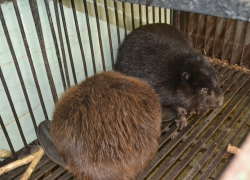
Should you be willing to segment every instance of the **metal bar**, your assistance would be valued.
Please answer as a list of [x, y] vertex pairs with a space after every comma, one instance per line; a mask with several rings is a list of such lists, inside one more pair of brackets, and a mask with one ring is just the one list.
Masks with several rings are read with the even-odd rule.
[[[232, 103], [228, 106], [226, 110], [213, 125], [213, 127], [208, 130], [203, 137], [192, 149], [192, 151], [187, 154], [183, 160], [182, 158], [182, 163], [178, 164], [170, 174], [167, 178], [170, 179], [175, 179], [185, 167], [192, 159], [195, 155], [203, 146], [227, 118], [227, 117], [235, 108], [242, 100], [250, 90], [250, 81], [248, 81], [248, 84], [240, 94], [237, 99], [237, 100]], [[224, 134], [221, 133], [216, 139], [215, 143], [209, 147], [209, 149], [205, 154], [207, 155], [202, 158], [203, 161], [206, 156], [207, 160], [208, 158], [214, 150], [221, 142], [224, 138], [229, 132], [228, 129], [231, 129], [236, 122], [242, 114], [247, 108], [246, 108], [249, 103], [250, 103], [250, 99], [247, 103], [243, 103], [246, 105], [240, 108], [240, 109], [234, 117], [234, 119], [230, 121], [230, 124], [226, 127], [227, 131], [224, 131]], [[199, 164], [192, 168], [196, 170], [196, 174], [198, 171], [199, 167], [201, 168], [203, 164]], [[186, 176], [185, 179], [189, 179], [190, 176]], [[189, 173], [193, 171], [191, 169], [191, 171]]]
[[127, 36], [127, 32], [126, 23], [126, 19], [125, 8], [125, 4], [126, 3], [122, 2], [122, 6], [123, 16], [124, 28], [125, 32], [125, 36]]
[[[0, 68], [0, 77], [6, 94], [14, 116], [19, 132], [21, 136], [21, 138], [23, 142], [26, 149], [29, 150], [29, 148], [26, 141], [25, 136], [24, 136], [22, 128], [17, 115], [14, 105], [9, 92], [6, 82], [4, 78], [3, 73], [1, 67]], [[1, 17], [2, 11], [0, 6], [0, 13], [1, 11], [0, 15]]]
[[[223, 147], [223, 148], [215, 157], [203, 173], [200, 178], [200, 180], [208, 179], [208, 178], [214, 170], [219, 163], [222, 157], [226, 151], [227, 149], [227, 145], [226, 143]], [[228, 142], [232, 142], [236, 139], [239, 134], [243, 129], [247, 123], [250, 117], [250, 111], [248, 111], [248, 112], [245, 116], [245, 117], [240, 123], [238, 127], [236, 128], [234, 133], [233, 134], [233, 135]]]
[[[219, 178], [224, 172], [228, 166], [232, 161], [231, 161], [234, 157], [235, 156], [231, 156], [225, 163], [221, 169], [219, 171], [215, 177], [214, 180], [218, 180]], [[244, 143], [246, 139], [249, 135], [250, 130], [249, 127], [247, 133], [245, 133], [243, 137], [241, 139], [239, 143], [239, 144], [236, 145], [239, 147], [241, 147], [243, 143]], [[248, 120], [244, 125], [244, 127], [247, 127], [248, 125]], [[241, 132], [239, 132], [239, 133], [235, 139], [238, 137]], [[226, 153], [226, 149], [224, 149], [225, 151]], [[221, 160], [223, 157], [222, 155]], [[234, 141], [233, 139], [232, 143]]]
[[83, 2], [85, 13], [86, 20], [88, 32], [89, 41], [91, 52], [92, 61], [94, 73], [96, 73], [96, 68], [95, 59], [93, 45], [91, 32], [89, 18], [87, 3], [87, 1], [85, 0], [83, 0]]
[[174, 11], [175, 16], [174, 17], [174, 25], [176, 28], [176, 29], [180, 30], [180, 11]]
[[221, 63], [219, 64], [218, 65], [214, 67], [215, 71], [219, 71], [219, 69], [224, 65]]
[[9, 146], [11, 151], [14, 158], [15, 159], [17, 159], [17, 155], [14, 149], [9, 136], [4, 124], [1, 115], [0, 118], [0, 124], [4, 134]]
[[[246, 26], [246, 29], [244, 33], [245, 37], [244, 36], [243, 48], [240, 59], [240, 66], [247, 66], [245, 67], [249, 68], [249, 64], [250, 66], [249, 62], [246, 63], [244, 59], [245, 59], [245, 54], [249, 54], [250, 36], [249, 37], [250, 31], [250, 23], [248, 22]], [[249, 61], [250, 59], [246, 60]]]
[[60, 180], [67, 180], [72, 177], [74, 177], [73, 174], [72, 174], [67, 171], [64, 175], [57, 179]]
[[58, 165], [51, 161], [52, 162], [48, 162], [50, 163], [45, 166], [42, 166], [40, 170], [39, 168], [39, 171], [33, 173], [29, 179], [32, 180], [36, 180], [40, 178], [47, 172], [57, 166], [58, 166]]
[[[199, 134], [203, 132], [203, 131], [208, 125], [216, 116], [226, 105], [232, 98], [237, 92], [245, 83], [250, 77], [250, 75], [247, 75], [243, 78], [242, 78], [238, 84], [232, 88], [230, 92], [225, 100], [224, 105], [220, 107], [218, 107], [208, 116], [204, 122], [204, 124], [200, 125], [194, 133], [190, 136], [185, 141], [182, 145], [181, 148], [173, 154], [170, 161], [165, 162], [152, 177], [152, 179], [157, 180], [161, 178], [165, 173], [173, 164], [188, 147], [192, 142]], [[165, 156], [169, 153], [164, 152], [166, 153]], [[168, 149], [167, 152], [169, 152]]]
[[204, 42], [205, 44], [206, 32], [207, 20], [207, 16], [202, 14], [199, 14], [198, 17], [198, 22], [197, 33], [196, 38], [195, 49], [201, 50], [199, 49], [205, 49], [205, 45]]
[[227, 19], [225, 35], [223, 45], [222, 55], [221, 59], [223, 60], [227, 59], [225, 60], [230, 60], [232, 53], [232, 49], [234, 33], [235, 25], [235, 21], [231, 19]]
[[[144, 171], [136, 178], [137, 180], [146, 178], [149, 173], [163, 160], [166, 156], [182, 139], [190, 130], [194, 128], [194, 127], [203, 116], [209, 112], [207, 111], [197, 115], [188, 125], [187, 127], [186, 127], [176, 136], [175, 141], [172, 141], [157, 154], [157, 157], [155, 157]], [[240, 76], [236, 76], [230, 80], [224, 87], [226, 87], [223, 92], [225, 92], [228, 88], [232, 86], [239, 77]], [[210, 114], [211, 120], [210, 121], [215, 117], [211, 117], [211, 116], [215, 116], [223, 107], [219, 107], [219, 108]], [[168, 138], [171, 137], [172, 131], [170, 131], [165, 134], [169, 134], [164, 136], [166, 139], [170, 139]], [[162, 145], [164, 143], [164, 139], [162, 137], [160, 141]], [[177, 130], [177, 128], [176, 126], [172, 127]], [[153, 180], [154, 179], [156, 177], [152, 177]], [[228, 97], [228, 101], [230, 100]], [[201, 132], [202, 130], [198, 131]], [[233, 93], [232, 91], [231, 94]], [[226, 99], [225, 102], [227, 101]], [[206, 127], [201, 127], [204, 128]], [[170, 161], [173, 162], [175, 161]], [[157, 173], [159, 172], [158, 170]]]
[[56, 53], [58, 60], [59, 67], [62, 81], [64, 89], [65, 91], [66, 89], [66, 84], [64, 75], [63, 70], [61, 59], [60, 53], [59, 51], [59, 47], [57, 41], [54, 27], [50, 11], [49, 7], [48, 2], [49, 1], [45, 0], [44, 1], [46, 9], [49, 22], [50, 26], [53, 39], [55, 45]]
[[44, 179], [45, 180], [53, 180], [57, 178], [59, 177], [57, 176], [59, 176], [64, 172], [66, 171], [64, 167], [59, 167], [59, 168], [54, 171], [54, 172]]
[[5, 21], [1, 7], [0, 8], [0, 17], [1, 21], [5, 36], [7, 40], [8, 45], [13, 59], [14, 63], [19, 79], [22, 89], [26, 102], [31, 118], [34, 127], [35, 133], [37, 129], [37, 126], [33, 112], [28, 95], [26, 89], [22, 75], [21, 71], [19, 67], [15, 53], [15, 51], [12, 44], [8, 30]]
[[85, 74], [85, 78], [88, 78], [88, 73], [87, 68], [86, 61], [84, 53], [84, 51], [83, 47], [80, 33], [79, 28], [77, 17], [76, 13], [75, 8], [74, 0], [71, 0], [72, 10], [74, 18], [76, 30], [79, 44], [80, 48], [80, 50], [82, 58], [84, 69]]
[[146, 4], [146, 24], [149, 24], [148, 11], [148, 6]]
[[[203, 155], [203, 156], [189, 172], [187, 176], [186, 176], [184, 180], [186, 180], [194, 178], [194, 177], [206, 162], [213, 154], [212, 154], [213, 152], [218, 146], [226, 136], [229, 133], [229, 129], [233, 129], [232, 128], [241, 116], [245, 111], [250, 103], [250, 100], [246, 101], [248, 102], [245, 102], [233, 117], [230, 121], [226, 128], [225, 127], [221, 134], [217, 137], [215, 142], [211, 145]], [[247, 93], [246, 91], [250, 90], [249, 89], [249, 87], [248, 88], [243, 90], [246, 92], [244, 96], [242, 96], [241, 101], [243, 98]], [[204, 142], [199, 142], [201, 143], [196, 145], [202, 146], [202, 144], [200, 144]], [[226, 118], [224, 114], [223, 113], [224, 119]], [[183, 158], [183, 162], [186, 162], [186, 158], [185, 161]], [[250, 87], [250, 83], [248, 83], [248, 87], [249, 85]], [[217, 125], [214, 125], [214, 127], [217, 127]], [[188, 156], [191, 154], [189, 153], [190, 154], [186, 156]], [[192, 151], [193, 153], [193, 148]], [[232, 108], [234, 108], [233, 106]], [[212, 133], [214, 133], [213, 131]]]
[[168, 9], [164, 8], [164, 15], [165, 19], [164, 17], [165, 23], [167, 23], [167, 10]]
[[111, 57], [112, 69], [114, 69], [114, 60], [113, 49], [111, 36], [110, 25], [109, 17], [108, 12], [107, 4], [107, 0], [104, 0], [104, 4], [106, 17], [107, 22], [108, 36], [109, 38], [110, 52]]
[[102, 62], [103, 67], [103, 71], [106, 71], [105, 61], [104, 59], [104, 55], [102, 41], [100, 29], [99, 16], [97, 6], [96, 0], [93, 0], [95, 13], [96, 18], [97, 30], [99, 42], [100, 49]]
[[57, 0], [52, 1], [54, 2], [54, 6], [55, 14], [57, 25], [58, 32], [60, 43], [61, 50], [63, 61], [65, 74], [67, 83], [67, 86], [69, 89], [70, 85], [70, 80], [68, 70], [66, 58], [64, 46], [62, 35], [60, 22], [59, 17], [57, 2]]
[[133, 3], [130, 4], [131, 8], [131, 14], [132, 26], [132, 30], [136, 29], [135, 28], [134, 16], [134, 12]]
[[231, 64], [237, 64], [239, 65], [241, 61], [242, 54], [244, 42], [246, 30], [247, 28], [247, 22], [241, 21], [237, 21], [235, 32], [233, 48], [233, 51], [231, 59]]
[[21, 18], [20, 14], [18, 9], [17, 2], [16, 0], [13, 0], [13, 3], [15, 11], [19, 26], [22, 36], [22, 37], [26, 51], [29, 62], [31, 69], [32, 73], [36, 88], [39, 98], [42, 108], [44, 115], [46, 120], [48, 120], [48, 116], [43, 99], [40, 87], [38, 81], [36, 73], [33, 62], [29, 48], [28, 42], [26, 37], [25, 34], [24, 29]]
[[213, 56], [218, 57], [216, 58], [221, 58], [223, 49], [223, 44], [225, 35], [226, 27], [226, 21], [228, 21], [224, 18], [218, 17], [217, 19], [216, 26], [214, 42], [213, 47]]
[[170, 25], [174, 26], [174, 14], [173, 11], [175, 10], [170, 9]]
[[[220, 84], [224, 84], [225, 82], [228, 78], [229, 77], [234, 73], [236, 72], [234, 71], [236, 70], [233, 69], [229, 70], [229, 71], [224, 74], [226, 75], [222, 75], [224, 76], [220, 79]], [[242, 70], [241, 73], [243, 74]], [[241, 74], [240, 73], [240, 75], [241, 75]], [[228, 77], [227, 78], [227, 76], [228, 76]]]
[[214, 57], [215, 46], [216, 36], [215, 38], [217, 27], [217, 26], [219, 19], [220, 18], [216, 17], [216, 20], [214, 28], [214, 37], [213, 35], [214, 39], [213, 37], [213, 43], [212, 48], [211, 57]]
[[142, 5], [139, 5], [139, 21], [141, 27], [142, 25]]
[[152, 11], [153, 23], [155, 23], [155, 7], [152, 7]]
[[197, 23], [198, 19], [197, 14], [191, 13], [189, 14], [189, 18], [188, 33], [188, 38], [194, 48], [195, 46], [195, 41], [196, 37], [195, 37], [197, 33]]
[[205, 49], [207, 55], [211, 55], [212, 53], [212, 48], [214, 40], [212, 39], [214, 39], [215, 29], [216, 21], [216, 17], [212, 16], [207, 16], [206, 32], [205, 37], [205, 45], [204, 49]]
[[51, 88], [52, 95], [54, 102], [57, 102], [58, 98], [54, 82], [53, 78], [49, 64], [48, 57], [47, 59], [47, 54], [45, 49], [45, 45], [43, 35], [41, 24], [40, 20], [39, 13], [37, 5], [37, 2], [32, 0], [29, 0], [30, 6], [30, 7], [32, 14], [36, 29], [37, 35], [39, 39], [39, 42], [42, 53], [43, 58], [46, 71], [48, 80], [50, 85], [50, 90]]
[[[50, 161], [52, 161], [45, 155], [44, 155], [39, 162], [36, 167], [34, 171], [32, 172], [34, 172], [39, 169], [41, 168]], [[18, 177], [14, 177], [16, 179], [13, 180], [20, 180], [23, 174], [26, 170], [28, 166], [27, 164], [27, 167], [23, 169], [23, 172], [22, 170], [21, 175], [19, 172]], [[13, 177], [8, 177], [8, 178], [5, 179], [12, 179]]]
[[75, 85], [76, 83], [77, 85], [77, 80], [75, 70], [74, 63], [71, 50], [70, 45], [68, 33], [67, 28], [65, 17], [64, 13], [62, 0], [59, 0], [59, 5], [62, 19], [64, 30], [66, 41], [69, 55], [70, 61], [72, 72], [73, 77]]
[[230, 67], [231, 66], [226, 66], [222, 67], [219, 71], [218, 76], [219, 77], [227, 71]]
[[117, 34], [118, 40], [118, 44], [119, 46], [121, 42], [120, 37], [119, 24], [119, 19], [117, 9], [117, 3], [118, 2], [114, 1], [113, 0], [114, 4], [115, 16], [116, 20]]
[[161, 23], [161, 7], [159, 7], [159, 23]]

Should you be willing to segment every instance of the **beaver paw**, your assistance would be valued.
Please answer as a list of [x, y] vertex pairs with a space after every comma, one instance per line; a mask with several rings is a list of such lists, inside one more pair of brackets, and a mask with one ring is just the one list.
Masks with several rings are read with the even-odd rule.
[[177, 110], [178, 114], [187, 114], [187, 113], [186, 109], [182, 108], [183, 107], [178, 107]]
[[185, 116], [179, 116], [177, 121], [176, 125], [179, 129], [180, 130], [181, 130], [185, 127], [187, 126], [187, 120]]

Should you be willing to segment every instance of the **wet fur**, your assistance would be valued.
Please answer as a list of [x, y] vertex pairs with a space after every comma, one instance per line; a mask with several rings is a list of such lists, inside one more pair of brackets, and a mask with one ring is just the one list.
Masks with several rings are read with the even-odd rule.
[[148, 84], [138, 79], [130, 77], [126, 77], [117, 72], [107, 72], [96, 75], [73, 87], [64, 93], [56, 105], [51, 126], [51, 136], [56, 149], [63, 157], [66, 168], [80, 179], [107, 180], [127, 180], [132, 179], [141, 172], [146, 167], [157, 151], [158, 145], [157, 141], [160, 135], [161, 115], [161, 108], [158, 96]]
[[[156, 93], [158, 94], [162, 105], [163, 106], [173, 109], [182, 108], [188, 112], [198, 112], [200, 109], [205, 108], [214, 107], [222, 104], [223, 98], [221, 90], [218, 82], [218, 78], [213, 68], [208, 60], [205, 60], [201, 54], [191, 47], [186, 37], [173, 26], [165, 24], [153, 24], [140, 27], [129, 34], [119, 48], [115, 69], [127, 75], [137, 77], [146, 81], [155, 88]], [[203, 88], [208, 88], [207, 92], [202, 91]], [[187, 80], [184, 73], [188, 73]], [[177, 112], [182, 116], [184, 115], [180, 112]]]

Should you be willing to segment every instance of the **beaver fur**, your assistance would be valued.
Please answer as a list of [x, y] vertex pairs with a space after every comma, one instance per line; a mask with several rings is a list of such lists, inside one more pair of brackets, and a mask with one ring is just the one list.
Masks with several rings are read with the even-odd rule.
[[50, 133], [56, 149], [63, 158], [66, 168], [80, 179], [105, 180], [127, 180], [134, 179], [146, 167], [157, 151], [158, 145], [157, 141], [160, 135], [161, 117], [161, 107], [158, 96], [154, 91], [152, 87], [145, 82], [133, 77], [128, 77], [116, 72], [111, 71], [96, 75], [71, 88], [62, 95], [60, 99], [56, 104], [51, 125]]
[[154, 87], [156, 92], [159, 96], [162, 106], [176, 110], [178, 113], [178, 118], [177, 125], [181, 129], [187, 125], [185, 114], [190, 113], [198, 113], [200, 109], [213, 108], [218, 105], [222, 105], [224, 99], [218, 82], [218, 78], [215, 71], [208, 60], [205, 59], [199, 52], [192, 48], [186, 37], [173, 26], [166, 24], [152, 24], [142, 26], [130, 33], [119, 47], [115, 69], [125, 75], [137, 77], [148, 82], [152, 86]]

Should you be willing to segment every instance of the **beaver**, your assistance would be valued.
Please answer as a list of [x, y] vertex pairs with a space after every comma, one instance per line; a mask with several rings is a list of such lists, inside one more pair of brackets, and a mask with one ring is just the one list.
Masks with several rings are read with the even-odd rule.
[[[157, 151], [158, 147], [158, 142], [161, 132], [161, 106], [158, 95], [154, 91], [154, 90], [148, 83], [133, 77], [129, 77], [113, 71], [97, 74], [70, 88], [64, 93], [56, 104], [53, 115], [52, 121], [44, 121], [39, 126], [38, 137], [46, 153], [51, 153], [50, 158], [64, 167], [74, 174], [78, 179], [99, 180], [128, 180], [133, 179], [146, 167]], [[50, 133], [45, 132], [50, 128]], [[53, 142], [51, 147], [51, 138]], [[51, 151], [46, 149], [52, 148]]]
[[216, 73], [209, 61], [204, 58], [204, 56], [192, 47], [185, 35], [172, 26], [167, 24], [151, 24], [147, 25], [144, 25], [131, 32], [125, 39], [119, 47], [115, 66], [115, 70], [127, 75], [136, 77], [146, 81], [155, 89], [155, 91], [159, 96], [162, 107], [170, 108], [177, 111], [177, 126], [181, 129], [187, 125], [185, 114], [189, 113], [193, 114], [198, 113], [202, 109], [214, 108], [219, 105], [222, 105], [224, 99], [218, 82], [218, 78]]

